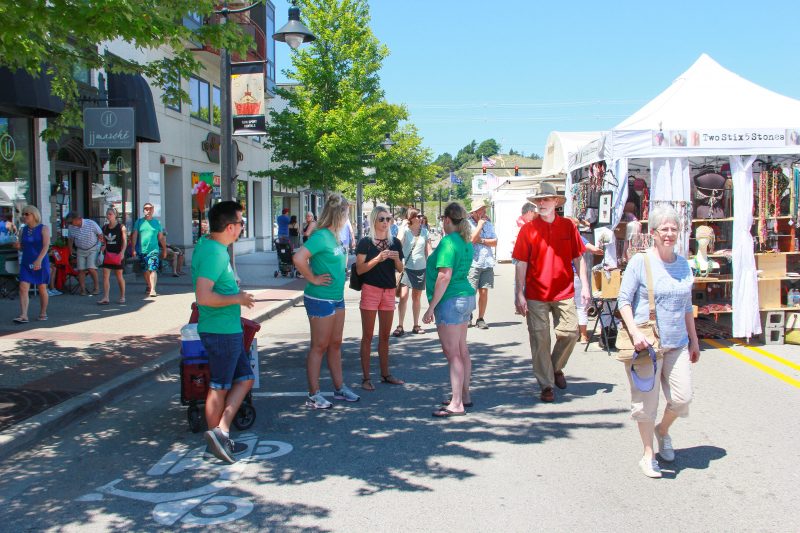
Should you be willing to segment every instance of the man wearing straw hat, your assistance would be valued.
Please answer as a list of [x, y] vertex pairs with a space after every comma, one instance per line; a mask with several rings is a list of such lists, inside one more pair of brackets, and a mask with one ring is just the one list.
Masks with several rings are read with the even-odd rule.
[[[541, 388], [541, 400], [545, 402], [555, 402], [554, 385], [564, 390], [567, 386], [563, 370], [578, 339], [578, 326], [574, 299], [575, 295], [573, 265], [577, 268], [582, 283], [581, 296], [582, 304], [586, 306], [591, 298], [583, 255], [585, 248], [575, 225], [569, 220], [557, 214], [556, 209], [565, 203], [565, 197], [557, 192], [553, 184], [541, 183], [539, 193], [527, 198], [537, 206], [539, 216], [521, 228], [511, 257], [517, 260], [515, 305], [518, 312], [527, 318], [534, 374]], [[551, 351], [550, 320], [552, 313], [555, 328], [556, 342]]]

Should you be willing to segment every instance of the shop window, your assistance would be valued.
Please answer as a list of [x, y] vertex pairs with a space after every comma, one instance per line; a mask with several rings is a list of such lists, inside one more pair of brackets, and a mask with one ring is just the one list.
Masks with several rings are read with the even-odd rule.
[[191, 110], [190, 115], [194, 118], [208, 122], [210, 117], [209, 98], [209, 82], [195, 77], [190, 77], [189, 82], [189, 94], [191, 102]]
[[0, 219], [7, 220], [10, 215], [18, 225], [21, 212], [21, 207], [27, 204], [34, 204], [34, 189], [32, 120], [25, 118], [16, 118], [0, 117]]
[[212, 94], [212, 108], [213, 126], [221, 126], [221, 92], [219, 87], [213, 85]]
[[[181, 103], [182, 102], [178, 101], [174, 103], [165, 103], [166, 108], [180, 113], [182, 109], [181, 107]], [[180, 82], [174, 83], [176, 82], [167, 81], [165, 89], [167, 88], [172, 89], [176, 88], [180, 88]]]
[[114, 207], [118, 211], [120, 221], [125, 224], [126, 228], [130, 231], [137, 216], [134, 206], [133, 189], [133, 178], [135, 174], [133, 166], [133, 150], [109, 150], [108, 155], [108, 161], [105, 162], [101, 173], [95, 173], [91, 179], [91, 187], [89, 193], [89, 201], [88, 216], [102, 226], [105, 222], [105, 212], [110, 207]]
[[250, 222], [248, 216], [248, 202], [249, 198], [248, 193], [248, 181], [237, 181], [237, 197], [239, 202], [244, 208], [242, 215], [245, 223], [240, 238], [245, 238], [249, 237], [249, 224]]

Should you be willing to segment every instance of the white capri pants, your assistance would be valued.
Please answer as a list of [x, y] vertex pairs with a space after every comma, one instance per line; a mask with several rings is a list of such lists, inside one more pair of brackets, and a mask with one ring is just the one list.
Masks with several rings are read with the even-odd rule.
[[574, 282], [575, 294], [574, 299], [576, 307], [578, 322], [578, 326], [586, 326], [588, 323], [588, 319], [587, 315], [586, 306], [581, 304], [581, 295], [582, 285], [580, 277], [576, 274], [574, 277]]
[[[689, 407], [693, 397], [692, 384], [692, 364], [690, 360], [688, 346], [666, 350], [657, 363], [656, 378], [653, 389], [648, 392], [642, 392], [633, 383], [630, 372], [630, 363], [624, 364], [631, 392], [631, 418], [638, 421], [656, 421], [659, 401], [659, 393], [662, 388], [667, 402], [666, 409], [671, 411], [679, 417], [688, 417]], [[649, 377], [653, 374], [652, 364], [649, 359], [647, 363], [637, 363], [637, 374], [641, 377]]]

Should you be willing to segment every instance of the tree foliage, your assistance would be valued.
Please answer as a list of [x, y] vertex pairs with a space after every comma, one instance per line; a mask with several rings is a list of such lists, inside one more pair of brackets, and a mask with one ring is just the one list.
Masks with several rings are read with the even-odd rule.
[[408, 118], [404, 107], [386, 102], [380, 84], [379, 71], [388, 52], [369, 29], [369, 9], [367, 0], [300, 0], [300, 4], [306, 25], [317, 36], [316, 40], [292, 54], [292, 70], [284, 71], [288, 78], [299, 84], [291, 89], [279, 89], [277, 93], [288, 101], [288, 107], [280, 112], [272, 112], [265, 145], [273, 150], [272, 160], [279, 166], [259, 174], [273, 177], [286, 186], [308, 186], [325, 190], [342, 190], [362, 179], [363, 155], [377, 153], [385, 133], [395, 132], [399, 122]]
[[482, 157], [489, 157], [498, 154], [500, 151], [500, 146], [495, 139], [490, 138], [481, 142], [475, 150], [475, 156], [479, 159]]
[[[142, 73], [165, 89], [165, 101], [172, 104], [189, 97], [180, 87], [179, 80], [200, 71], [202, 66], [190, 49], [189, 42], [205, 43], [216, 49], [224, 47], [243, 55], [254, 42], [241, 31], [237, 24], [217, 24], [203, 25], [193, 31], [179, 22], [190, 13], [210, 18], [217, 2], [210, 0], [34, 0], [27, 1], [0, 0], [0, 20], [5, 21], [0, 37], [0, 64], [14, 70], [22, 68], [36, 77], [45, 72], [53, 77], [52, 92], [65, 101], [65, 111], [58, 119], [49, 121], [48, 138], [54, 138], [67, 126], [80, 125], [82, 120], [78, 89], [73, 73], [81, 69], [106, 69], [113, 72]], [[141, 50], [152, 49], [164, 45], [171, 49], [170, 57], [149, 61], [122, 60], [107, 53], [100, 45], [117, 39], [127, 42]]]

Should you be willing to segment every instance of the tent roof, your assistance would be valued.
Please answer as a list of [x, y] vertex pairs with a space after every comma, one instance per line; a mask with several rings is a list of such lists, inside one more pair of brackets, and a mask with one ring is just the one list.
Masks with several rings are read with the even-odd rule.
[[539, 177], [543, 178], [565, 174], [568, 170], [568, 156], [570, 152], [575, 152], [581, 147], [593, 140], [597, 139], [601, 136], [601, 132], [564, 132], [554, 131], [549, 134], [545, 148], [541, 171]]
[[800, 126], [800, 101], [787, 97], [764, 88], [726, 69], [706, 54], [702, 54], [694, 64], [674, 81], [672, 85], [628, 118], [616, 126], [613, 130], [671, 130], [697, 128], [710, 129], [737, 128], [794, 128]]

